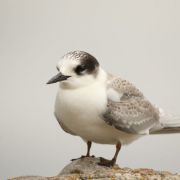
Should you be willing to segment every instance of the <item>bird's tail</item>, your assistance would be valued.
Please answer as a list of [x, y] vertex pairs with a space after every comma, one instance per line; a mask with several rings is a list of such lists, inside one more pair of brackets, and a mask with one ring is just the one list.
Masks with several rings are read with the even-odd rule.
[[171, 114], [164, 112], [165, 111], [160, 108], [159, 109], [160, 119], [160, 123], [154, 127], [150, 130], [150, 134], [161, 134], [176, 133], [180, 133], [180, 117], [175, 116]]

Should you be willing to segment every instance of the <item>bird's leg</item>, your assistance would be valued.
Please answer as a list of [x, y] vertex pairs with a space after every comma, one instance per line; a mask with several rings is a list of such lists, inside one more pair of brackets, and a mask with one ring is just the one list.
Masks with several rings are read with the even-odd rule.
[[118, 154], [121, 148], [121, 144], [118, 142], [116, 145], [116, 151], [114, 157], [113, 156], [112, 160], [108, 160], [104, 158], [100, 157], [100, 162], [98, 164], [102, 166], [105, 166], [110, 167], [115, 165]]
[[89, 141], [87, 143], [87, 153], [85, 157], [89, 157], [90, 155], [90, 151], [92, 143], [93, 142]]
[[87, 154], [86, 155], [82, 155], [80, 158], [72, 159], [71, 161], [77, 160], [80, 159], [87, 157], [93, 157], [95, 156], [90, 156], [90, 151], [92, 143], [91, 141], [87, 141]]

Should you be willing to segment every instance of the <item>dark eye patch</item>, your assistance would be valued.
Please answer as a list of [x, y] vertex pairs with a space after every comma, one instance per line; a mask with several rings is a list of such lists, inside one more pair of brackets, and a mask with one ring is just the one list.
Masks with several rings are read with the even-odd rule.
[[81, 73], [87, 69], [87, 67], [83, 65], [78, 65], [75, 69], [76, 74], [81, 75], [83, 74]]

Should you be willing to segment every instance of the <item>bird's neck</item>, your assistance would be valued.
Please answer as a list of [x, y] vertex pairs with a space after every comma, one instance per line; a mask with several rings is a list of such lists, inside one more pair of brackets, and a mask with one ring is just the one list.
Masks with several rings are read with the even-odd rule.
[[100, 67], [99, 70], [99, 71], [96, 78], [97, 78], [97, 82], [100, 83], [104, 83], [102, 84], [106, 83], [107, 79], [107, 74], [104, 69]]

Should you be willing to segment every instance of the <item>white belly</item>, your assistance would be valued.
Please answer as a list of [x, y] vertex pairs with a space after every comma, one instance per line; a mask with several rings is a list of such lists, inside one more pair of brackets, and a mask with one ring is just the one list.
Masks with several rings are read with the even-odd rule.
[[69, 129], [74, 133], [82, 138], [87, 141], [92, 141], [97, 143], [108, 144], [116, 144], [119, 140], [122, 144], [126, 144], [137, 138], [136, 136], [122, 132], [107, 124], [105, 122], [101, 117], [102, 113], [105, 112], [107, 104], [107, 98], [106, 89], [103, 87], [92, 86], [88, 89], [84, 88], [72, 90], [66, 90], [60, 89], [57, 94], [55, 108], [55, 112], [61, 122]]

